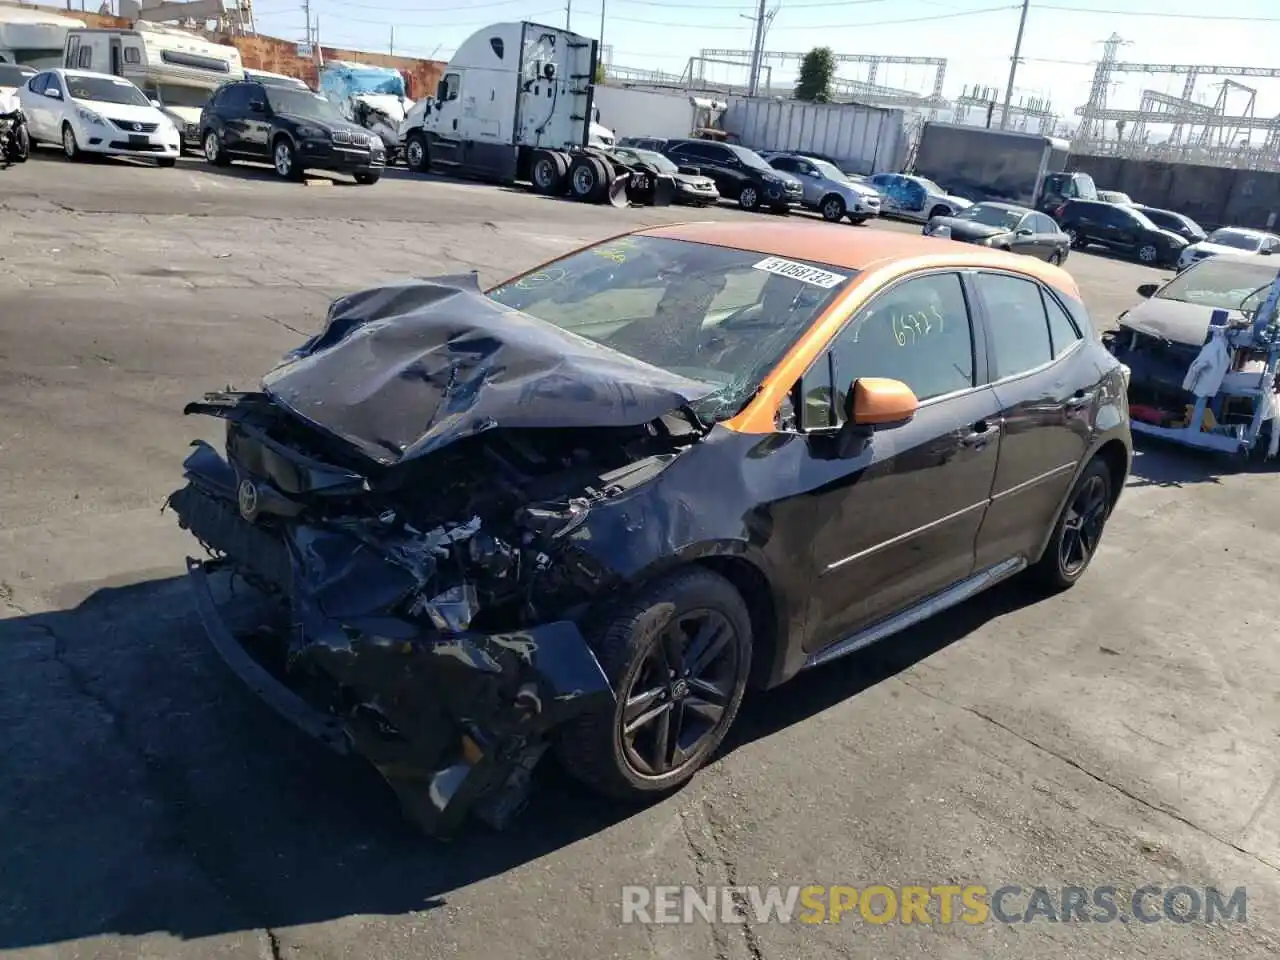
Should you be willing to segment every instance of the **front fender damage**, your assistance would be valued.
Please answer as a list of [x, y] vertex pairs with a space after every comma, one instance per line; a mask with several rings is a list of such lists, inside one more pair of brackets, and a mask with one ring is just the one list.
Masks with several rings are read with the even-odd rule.
[[465, 631], [448, 637], [397, 617], [327, 617], [307, 587], [294, 592], [287, 680], [276, 676], [248, 654], [219, 617], [206, 575], [221, 568], [223, 560], [188, 561], [197, 610], [216, 650], [239, 678], [282, 718], [337, 753], [357, 752], [372, 764], [395, 791], [408, 818], [428, 833], [443, 837], [455, 831], [470, 812], [497, 830], [505, 827], [527, 799], [532, 770], [547, 747], [549, 730], [583, 713], [612, 708], [615, 693], [576, 624], [565, 620], [516, 631], [493, 633]]

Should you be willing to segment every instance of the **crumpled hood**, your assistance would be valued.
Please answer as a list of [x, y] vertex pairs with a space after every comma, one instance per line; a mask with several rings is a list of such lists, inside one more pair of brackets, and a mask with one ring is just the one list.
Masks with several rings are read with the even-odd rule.
[[161, 111], [177, 124], [198, 124], [202, 113], [202, 107], [164, 105]]
[[386, 115], [391, 123], [398, 124], [404, 120], [408, 109], [412, 107], [413, 102], [390, 94], [381, 94], [362, 93], [353, 95], [351, 99], [363, 102]]
[[427, 279], [371, 289], [339, 299], [331, 305], [324, 331], [293, 352], [262, 381], [264, 390], [294, 414], [351, 445], [379, 464], [392, 465], [427, 455], [459, 439], [495, 428], [620, 427], [641, 425], [709, 394], [714, 387], [671, 374], [493, 301], [480, 290], [474, 275]]
[[[1203, 345], [1208, 334], [1209, 324], [1213, 309], [1202, 305], [1167, 299], [1151, 298], [1128, 310], [1121, 321], [1121, 326], [1174, 343], [1195, 346]], [[1244, 315], [1240, 310], [1232, 310], [1227, 312], [1230, 320], [1243, 319]]]
[[938, 226], [947, 226], [950, 230], [952, 237], [967, 240], [987, 238], [1012, 232], [1006, 228], [984, 224], [973, 221], [955, 217], [937, 217], [930, 221], [934, 228]]

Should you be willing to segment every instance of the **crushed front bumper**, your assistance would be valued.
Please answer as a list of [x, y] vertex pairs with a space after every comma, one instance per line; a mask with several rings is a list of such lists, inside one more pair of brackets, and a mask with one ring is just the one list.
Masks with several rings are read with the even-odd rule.
[[[315, 579], [299, 565], [316, 556], [242, 518], [224, 493], [226, 477], [212, 474], [194, 479], [169, 499], [181, 525], [222, 558], [187, 562], [196, 609], [213, 646], [236, 675], [282, 718], [334, 751], [358, 753], [374, 765], [398, 795], [407, 817], [428, 833], [442, 837], [454, 831], [470, 812], [497, 829], [507, 825], [526, 800], [532, 769], [546, 749], [553, 729], [585, 713], [612, 709], [615, 699], [611, 684], [576, 624], [563, 620], [507, 632], [464, 631], [448, 634], [403, 618], [376, 613], [330, 617], [304, 584]], [[293, 567], [285, 592], [291, 620], [283, 672], [270, 670], [251, 655], [223, 621], [211, 593], [207, 574], [227, 567], [269, 581], [282, 553]], [[188, 460], [188, 470], [209, 462], [206, 448]], [[353, 594], [368, 587], [356, 582]]]

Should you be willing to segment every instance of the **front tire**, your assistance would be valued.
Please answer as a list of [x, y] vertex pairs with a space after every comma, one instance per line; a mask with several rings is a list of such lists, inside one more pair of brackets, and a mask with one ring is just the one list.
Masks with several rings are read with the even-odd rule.
[[15, 137], [16, 142], [9, 153], [8, 162], [13, 163], [23, 163], [30, 157], [31, 143], [30, 137], [25, 125], [18, 127]]
[[381, 178], [381, 173], [364, 172], [354, 173], [353, 177], [356, 183], [362, 185], [372, 185], [377, 183]]
[[936, 217], [946, 217], [953, 216], [954, 212], [949, 207], [940, 204], [934, 207], [928, 214], [927, 220], [931, 220]]
[[1071, 249], [1082, 249], [1085, 244], [1083, 237], [1073, 228], [1069, 228], [1064, 231]]
[[166, 168], [173, 168], [176, 164], [176, 158], [168, 157], [161, 157], [156, 159], [157, 167]]
[[291, 181], [297, 181], [303, 179], [303, 170], [297, 159], [297, 152], [291, 141], [286, 136], [280, 136], [274, 143], [272, 149], [273, 166], [277, 175], [283, 179]]
[[749, 674], [752, 649], [751, 623], [744, 599], [726, 579], [704, 568], [686, 568], [654, 582], [610, 615], [592, 637], [592, 646], [618, 697], [610, 716], [586, 716], [567, 725], [557, 741], [557, 753], [569, 773], [600, 793], [630, 802], [654, 799], [685, 785], [709, 759], [723, 740], [741, 704]]
[[83, 159], [83, 154], [79, 147], [74, 131], [69, 123], [64, 122], [62, 130], [62, 145], [64, 157], [69, 161], [74, 162]]
[[1154, 244], [1144, 244], [1138, 248], [1138, 258], [1141, 263], [1148, 265], [1157, 265], [1159, 258], [1159, 250]]
[[423, 174], [429, 172], [430, 162], [426, 141], [422, 134], [416, 132], [409, 135], [405, 147], [405, 164], [413, 172]]
[[1050, 592], [1059, 592], [1074, 586], [1084, 574], [1096, 553], [1112, 508], [1114, 479], [1107, 464], [1099, 458], [1094, 458], [1079, 477], [1056, 524], [1048, 545], [1042, 557], [1029, 571], [1039, 585]]
[[867, 222], [869, 218], [866, 216], [851, 216], [849, 217], [851, 225], [860, 226]]

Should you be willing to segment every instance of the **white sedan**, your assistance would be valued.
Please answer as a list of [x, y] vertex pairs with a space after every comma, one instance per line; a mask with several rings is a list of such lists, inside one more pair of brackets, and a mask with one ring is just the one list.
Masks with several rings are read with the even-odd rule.
[[1186, 246], [1180, 255], [1176, 266], [1179, 273], [1198, 261], [1220, 254], [1237, 255], [1256, 255], [1269, 256], [1280, 253], [1280, 236], [1259, 230], [1234, 227], [1223, 227], [1212, 232], [1203, 240]]
[[55, 69], [36, 74], [18, 93], [32, 141], [60, 144], [67, 159], [76, 160], [83, 152], [153, 159], [161, 166], [173, 166], [180, 152], [181, 138], [177, 127], [132, 82], [116, 76], [77, 70]]

